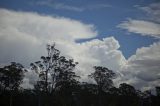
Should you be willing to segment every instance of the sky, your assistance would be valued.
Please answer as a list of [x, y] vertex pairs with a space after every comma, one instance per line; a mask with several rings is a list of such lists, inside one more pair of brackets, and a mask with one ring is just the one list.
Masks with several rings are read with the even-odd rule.
[[[40, 55], [45, 55], [45, 44], [56, 42], [57, 47], [61, 52], [61, 54], [69, 58], [72, 58], [80, 63], [77, 67], [77, 73], [81, 76], [83, 81], [88, 81], [87, 75], [93, 71], [92, 66], [99, 65], [107, 67], [113, 70], [119, 76], [114, 80], [115, 86], [123, 82], [128, 83], [140, 89], [144, 90], [153, 88], [155, 86], [160, 85], [160, 54], [160, 0], [121, 0], [117, 1], [111, 0], [1, 0], [0, 3], [0, 64], [3, 65], [13, 61], [19, 62], [28, 67], [30, 63], [39, 60]], [[27, 87], [34, 83], [35, 78], [33, 72], [29, 72], [26, 76], [23, 86]]]

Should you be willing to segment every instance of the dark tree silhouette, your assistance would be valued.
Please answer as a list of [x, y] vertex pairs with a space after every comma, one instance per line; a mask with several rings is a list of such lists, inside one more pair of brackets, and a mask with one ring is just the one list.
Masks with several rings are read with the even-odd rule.
[[156, 97], [153, 98], [153, 102], [155, 106], [160, 106], [160, 86], [156, 86], [155, 89], [156, 87]]
[[112, 79], [115, 78], [116, 74], [111, 70], [107, 69], [109, 68], [98, 66], [96, 66], [94, 67], [95, 71], [94, 73], [90, 73], [92, 74], [88, 76], [92, 78], [96, 81], [96, 82], [98, 86], [98, 88], [102, 90], [106, 90], [112, 87], [113, 86], [113, 82]]
[[2, 90], [5, 91], [9, 91], [10, 93], [10, 106], [12, 106], [12, 99], [13, 93], [14, 91], [19, 89], [20, 85], [22, 82], [24, 75], [24, 73], [28, 70], [25, 70], [23, 66], [21, 64], [13, 62], [11, 62], [11, 65], [5, 66], [2, 68], [0, 68], [0, 82], [1, 92]]
[[81, 91], [80, 89], [80, 96], [78, 100], [80, 101], [78, 103], [80, 104], [77, 106], [94, 106], [98, 105], [98, 101], [97, 103], [98, 99], [97, 95], [98, 93], [98, 88], [96, 84], [92, 84], [83, 82], [80, 87]]
[[[31, 65], [31, 69], [35, 71], [39, 76], [39, 79], [35, 85], [35, 90], [38, 91], [39, 105], [41, 104], [40, 101], [40, 97], [41, 99], [42, 92], [46, 94], [48, 94], [44, 96], [50, 95], [54, 93], [55, 97], [58, 94], [59, 97], [61, 94], [61, 98], [58, 99], [62, 101], [66, 101], [65, 99], [72, 99], [64, 96], [69, 95], [71, 96], [74, 91], [74, 90], [73, 86], [77, 86], [78, 83], [77, 78], [79, 78], [80, 77], [76, 75], [74, 71], [75, 67], [78, 63], [73, 61], [73, 59], [67, 59], [63, 56], [60, 55], [60, 51], [59, 50], [55, 48], [55, 44], [52, 45], [47, 45], [47, 56], [43, 56], [41, 57], [41, 61], [38, 61], [29, 65]], [[43, 101], [44, 99], [46, 100], [45, 105], [47, 105], [49, 99], [46, 99], [49, 97], [45, 97], [45, 99], [43, 94]], [[64, 102], [63, 102], [60, 103], [64, 104]], [[58, 98], [57, 96], [56, 100]], [[62, 92], [60, 93], [57, 92]], [[58, 100], [57, 101], [58, 103]], [[66, 103], [68, 102], [65, 102]]]
[[108, 69], [109, 68], [98, 66], [96, 66], [94, 67], [95, 71], [94, 73], [90, 73], [92, 74], [88, 76], [92, 78], [96, 81], [98, 87], [99, 105], [102, 106], [102, 96], [104, 91], [108, 91], [112, 86], [113, 88], [113, 83], [112, 79], [116, 76], [114, 72], [113, 71]]
[[35, 71], [39, 77], [39, 79], [35, 85], [34, 84], [34, 89], [25, 89], [19, 86], [22, 82], [24, 75], [26, 71], [22, 65], [18, 63], [13, 62], [9, 65], [0, 68], [0, 106], [39, 106], [160, 106], [160, 88], [158, 85], [156, 88], [156, 95], [151, 94], [151, 90], [145, 91], [136, 90], [133, 86], [125, 83], [120, 84], [118, 88], [113, 85], [112, 79], [116, 77], [116, 75], [113, 71], [101, 66], [94, 66], [95, 71], [88, 76], [95, 80], [96, 84], [93, 84], [85, 82], [78, 82], [79, 77], [75, 73], [75, 68], [78, 63], [73, 61], [73, 59], [68, 59], [65, 57], [60, 55], [60, 51], [55, 48], [55, 44], [52, 45], [47, 45], [47, 56], [42, 56], [40, 61], [34, 62], [36, 63], [31, 63], [31, 69]]
[[28, 71], [27, 70], [26, 71], [22, 65], [18, 63], [12, 62], [11, 65], [5, 66], [2, 68], [0, 68], [0, 85], [2, 89], [7, 90], [17, 90], [22, 82], [24, 76], [24, 72]]
[[119, 91], [120, 89], [120, 95], [128, 96], [132, 96], [136, 95], [136, 91], [134, 87], [128, 84], [124, 83], [120, 84]]
[[159, 96], [160, 98], [160, 86], [157, 86], [156, 88], [156, 92], [157, 96]]
[[58, 60], [60, 53], [60, 51], [56, 49], [55, 50], [55, 45], [47, 45], [47, 56], [41, 56], [41, 61], [36, 61], [38, 62], [32, 63], [30, 65], [32, 70], [34, 70], [39, 76], [39, 81], [37, 81], [37, 85], [36, 86], [41, 90], [47, 93], [48, 93], [51, 88], [51, 86], [53, 87], [55, 83], [54, 80], [55, 80], [54, 78], [52, 84], [50, 79], [49, 81], [49, 77], [54, 76], [56, 73], [55, 69], [58, 67]]
[[121, 84], [120, 84], [119, 88], [120, 102], [121, 105], [125, 105], [124, 104], [132, 106], [139, 106], [141, 104], [139, 99], [138, 95], [137, 91], [138, 92], [134, 87], [128, 84], [124, 83], [123, 83]]
[[39, 81], [37, 83], [36, 87], [40, 88], [43, 91], [47, 93], [51, 93], [56, 89], [60, 88], [63, 84], [66, 84], [66, 82], [76, 82], [75, 78], [77, 77], [79, 77], [75, 75], [75, 72], [73, 72], [75, 67], [78, 63], [73, 61], [72, 59], [67, 60], [64, 56], [60, 56], [60, 52], [59, 50], [55, 48], [55, 44], [51, 45], [47, 45], [47, 56], [43, 56], [41, 57], [41, 61], [38, 61], [34, 63], [31, 63], [31, 69], [35, 71], [35, 72], [39, 74]]

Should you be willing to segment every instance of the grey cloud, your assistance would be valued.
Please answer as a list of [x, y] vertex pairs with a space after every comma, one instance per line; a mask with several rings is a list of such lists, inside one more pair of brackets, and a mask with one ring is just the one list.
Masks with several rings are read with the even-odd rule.
[[[140, 48], [137, 50], [135, 55], [131, 56], [128, 60], [128, 66], [124, 69], [123, 73], [128, 74], [130, 74], [131, 78], [126, 78], [129, 79], [130, 79], [131, 83], [130, 81], [131, 85], [133, 83], [136, 87], [136, 83], [140, 88], [152, 88], [154, 86], [158, 86], [160, 83], [160, 79], [159, 81], [160, 75], [160, 65], [159, 67], [160, 61], [160, 55], [159, 57], [160, 51], [160, 42], [155, 42], [157, 43], [154, 43], [148, 47], [144, 47]], [[135, 76], [137, 80], [132, 79], [134, 78]], [[140, 84], [138, 83], [142, 83], [143, 80], [144, 84]]]
[[[131, 61], [131, 64], [134, 64], [135, 67], [141, 66], [150, 67], [156, 67], [160, 65], [160, 60], [146, 59], [142, 60], [137, 60]], [[147, 60], [147, 61], [146, 62], [146, 60]]]
[[142, 10], [148, 14], [151, 18], [152, 20], [157, 22], [160, 23], [160, 3], [153, 3], [148, 6], [143, 6], [145, 7], [138, 6], [138, 8]]

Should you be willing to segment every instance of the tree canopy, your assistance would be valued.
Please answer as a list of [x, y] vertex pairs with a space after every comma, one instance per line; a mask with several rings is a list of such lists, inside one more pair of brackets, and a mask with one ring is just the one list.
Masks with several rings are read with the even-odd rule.
[[1, 88], [3, 88], [5, 90], [17, 90], [22, 82], [24, 75], [24, 73], [28, 70], [25, 70], [23, 66], [19, 63], [12, 62], [11, 65], [5, 66], [2, 68], [0, 68], [0, 84]]

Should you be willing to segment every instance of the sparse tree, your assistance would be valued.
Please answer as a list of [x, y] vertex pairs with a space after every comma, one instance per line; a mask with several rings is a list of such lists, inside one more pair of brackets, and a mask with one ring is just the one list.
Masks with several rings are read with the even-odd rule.
[[64, 56], [60, 56], [60, 52], [59, 50], [55, 48], [55, 44], [51, 45], [47, 45], [47, 56], [43, 56], [41, 57], [41, 61], [38, 61], [34, 63], [31, 63], [31, 68], [33, 71], [34, 69], [37, 74], [38, 72], [39, 77], [39, 81], [37, 81], [36, 87], [43, 91], [47, 93], [52, 93], [55, 89], [59, 89], [63, 84], [67, 84], [63, 82], [75, 81], [75, 77], [78, 77], [74, 74], [76, 73], [73, 71], [75, 67], [78, 63], [73, 61], [72, 59], [67, 60]]

